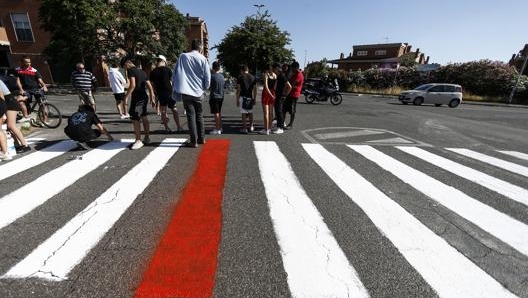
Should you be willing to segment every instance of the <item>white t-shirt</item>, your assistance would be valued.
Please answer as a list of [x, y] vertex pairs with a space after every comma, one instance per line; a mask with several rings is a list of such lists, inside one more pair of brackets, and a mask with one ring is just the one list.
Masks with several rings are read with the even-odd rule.
[[124, 85], [126, 84], [126, 80], [125, 79], [121, 73], [118, 68], [110, 68], [109, 71], [108, 77], [110, 84], [112, 90], [114, 94], [124, 93]]

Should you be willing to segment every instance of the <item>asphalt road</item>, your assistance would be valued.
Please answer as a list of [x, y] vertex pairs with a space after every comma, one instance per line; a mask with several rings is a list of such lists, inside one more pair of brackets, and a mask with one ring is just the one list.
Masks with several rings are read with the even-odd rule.
[[[240, 134], [240, 117], [232, 94], [224, 102], [224, 133], [219, 136], [208, 136], [207, 140], [226, 139], [230, 141], [223, 194], [221, 235], [212, 297], [349, 297], [363, 291], [371, 297], [528, 297], [528, 233], [528, 197], [523, 197], [528, 188], [528, 161], [500, 151], [528, 152], [528, 109], [511, 107], [464, 104], [454, 109], [446, 107], [402, 105], [395, 99], [345, 95], [342, 105], [334, 106], [327, 102], [307, 104], [300, 100], [294, 128], [281, 135]], [[202, 148], [180, 148], [165, 164], [148, 185], [97, 243], [60, 281], [35, 276], [13, 277], [8, 272], [138, 164], [166, 138], [186, 138], [186, 133], [165, 135], [156, 113], [149, 114], [153, 144], [138, 150], [122, 150], [26, 214], [0, 228], [0, 297], [133, 297], [187, 184], [197, 168]], [[42, 176], [88, 153], [72, 149], [22, 172], [0, 180], [0, 201]], [[111, 94], [97, 94], [98, 115], [117, 139], [133, 139], [132, 124], [118, 118]], [[33, 145], [36, 150], [15, 159], [27, 160], [32, 154], [66, 138], [61, 129], [36, 129], [28, 138], [42, 140]], [[77, 108], [78, 100], [75, 95], [48, 96], [68, 116]], [[461, 148], [510, 162], [501, 167], [462, 154], [451, 148]], [[436, 160], [420, 151], [417, 157], [403, 151], [399, 146], [431, 152]], [[256, 132], [261, 128], [262, 113], [259, 106], [255, 108]], [[457, 175], [441, 166], [451, 166], [446, 160], [457, 163], [461, 172]], [[214, 127], [206, 103], [207, 131]], [[91, 147], [103, 146], [107, 142], [102, 138]], [[319, 255], [311, 245], [325, 248]], [[311, 266], [320, 260], [324, 267]], [[510, 184], [490, 180], [490, 176]], [[37, 197], [40, 189], [31, 190]], [[450, 262], [441, 262], [446, 255]]]

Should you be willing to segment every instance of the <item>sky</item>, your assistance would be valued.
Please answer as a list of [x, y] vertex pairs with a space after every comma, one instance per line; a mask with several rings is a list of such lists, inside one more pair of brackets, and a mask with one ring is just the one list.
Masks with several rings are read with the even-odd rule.
[[[354, 45], [393, 43], [409, 43], [413, 51], [419, 48], [421, 52], [430, 57], [429, 63], [443, 64], [474, 61], [485, 59], [507, 62], [528, 43], [526, 16], [528, 12], [528, 0], [325, 0], [234, 0], [212, 1], [188, 0], [168, 0], [183, 14], [202, 18], [206, 22], [209, 33], [209, 47], [219, 44], [233, 26], [239, 26], [247, 16], [254, 15], [258, 9], [255, 5], [263, 5], [261, 12], [267, 10], [280, 29], [290, 33], [291, 42], [288, 47], [293, 50], [296, 59], [302, 67], [308, 63], [321, 60], [325, 58], [329, 60], [338, 59], [343, 52], [347, 57], [352, 51]], [[217, 53], [211, 50], [210, 60], [214, 61]]]

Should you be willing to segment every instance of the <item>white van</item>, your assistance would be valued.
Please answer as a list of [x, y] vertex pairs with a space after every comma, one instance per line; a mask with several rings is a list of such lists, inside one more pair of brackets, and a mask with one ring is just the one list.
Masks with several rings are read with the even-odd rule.
[[415, 105], [421, 105], [422, 103], [431, 104], [435, 104], [436, 106], [440, 106], [446, 103], [449, 107], [454, 108], [458, 106], [462, 101], [463, 94], [462, 93], [462, 87], [456, 84], [436, 83], [428, 83], [411, 90], [402, 91], [398, 99], [404, 104], [411, 103], [411, 102]]

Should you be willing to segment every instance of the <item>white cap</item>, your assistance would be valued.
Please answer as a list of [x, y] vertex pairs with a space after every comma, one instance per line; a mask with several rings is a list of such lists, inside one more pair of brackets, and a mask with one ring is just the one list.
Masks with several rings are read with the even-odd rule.
[[166, 57], [163, 55], [158, 55], [158, 57], [156, 58], [163, 60], [165, 63], [167, 61]]

